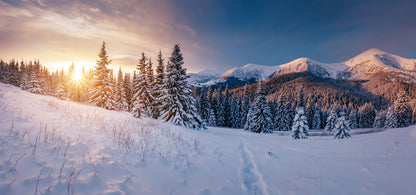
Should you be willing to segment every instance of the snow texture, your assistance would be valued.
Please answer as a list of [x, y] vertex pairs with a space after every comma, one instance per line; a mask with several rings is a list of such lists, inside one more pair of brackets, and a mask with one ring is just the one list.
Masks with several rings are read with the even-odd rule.
[[392, 129], [364, 129], [350, 130], [352, 137], [348, 139], [334, 139], [333, 135], [321, 136], [322, 131], [311, 130], [309, 140], [293, 140], [290, 136], [290, 132], [278, 132], [270, 134], [256, 134], [239, 129], [219, 128], [210, 128], [206, 131], [195, 131], [150, 119], [136, 119], [128, 112], [114, 111], [30, 93], [10, 85], [0, 84], [0, 194], [179, 194], [354, 194], [416, 194], [416, 170], [413, 166], [416, 162], [416, 126]]

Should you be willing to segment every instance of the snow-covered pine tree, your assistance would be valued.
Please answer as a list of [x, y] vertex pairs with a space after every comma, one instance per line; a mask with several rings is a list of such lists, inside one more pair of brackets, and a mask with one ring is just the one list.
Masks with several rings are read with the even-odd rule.
[[40, 94], [44, 94], [43, 85], [42, 87], [41, 68], [40, 63], [39, 61], [35, 61], [33, 66], [32, 66], [30, 75], [29, 79], [28, 88], [27, 90], [32, 93]]
[[154, 118], [159, 118], [160, 116], [162, 102], [161, 104], [161, 98], [165, 95], [164, 80], [166, 75], [165, 74], [165, 69], [164, 60], [161, 51], [159, 51], [158, 58], [157, 57], [156, 75], [154, 80], [153, 89], [153, 98], [154, 96], [153, 106], [154, 110], [153, 115]]
[[335, 129], [336, 121], [336, 120], [338, 117], [338, 116], [337, 112], [335, 108], [331, 108], [331, 110], [327, 118], [326, 124], [324, 130], [327, 131], [331, 132], [331, 131]]
[[397, 119], [397, 127], [407, 127], [409, 126], [411, 122], [411, 118], [412, 114], [411, 108], [409, 104], [409, 101], [405, 92], [406, 91], [400, 91], [394, 103], [394, 108]]
[[205, 89], [203, 86], [201, 89], [200, 106], [200, 115], [202, 120], [207, 124], [209, 120], [210, 110], [209, 101], [206, 94]]
[[134, 82], [133, 87], [134, 94], [133, 95], [133, 109], [132, 107], [133, 116], [137, 118], [144, 116], [152, 117], [153, 113], [152, 110], [153, 104], [152, 106], [153, 99], [152, 92], [149, 83], [146, 59], [146, 57], [144, 53], [142, 53], [142, 57], [140, 58], [139, 63], [137, 66], [138, 74], [135, 81], [132, 82]]
[[112, 62], [108, 58], [107, 53], [105, 49], [105, 42], [103, 42], [99, 55], [99, 60], [97, 60], [97, 64], [94, 68], [93, 74], [92, 85], [89, 94], [89, 102], [95, 105], [106, 109], [113, 110], [114, 108], [114, 101], [112, 97], [113, 93], [113, 88], [110, 75], [111, 70], [106, 67]]
[[382, 112], [378, 112], [375, 118], [375, 119], [374, 123], [373, 128], [381, 128], [385, 127], [386, 115]]
[[397, 128], [397, 119], [395, 111], [394, 106], [390, 106], [387, 112], [385, 126], [387, 128]]
[[162, 105], [161, 114], [160, 118], [164, 120], [172, 123], [176, 125], [183, 126], [190, 128], [199, 129], [205, 129], [205, 125], [202, 120], [198, 114], [196, 109], [194, 105], [194, 99], [192, 96], [192, 91], [191, 87], [188, 83], [187, 78], [186, 69], [182, 67], [184, 63], [182, 55], [180, 48], [178, 44], [176, 44], [173, 51], [168, 63], [167, 68], [165, 83], [165, 87], [166, 93], [161, 99]]
[[59, 99], [66, 100], [68, 99], [67, 94], [63, 85], [62, 82], [58, 82], [58, 83], [55, 90], [55, 96], [59, 98]]
[[308, 123], [304, 107], [299, 107], [296, 109], [296, 113], [293, 121], [292, 130], [292, 138], [297, 139], [307, 139], [309, 134], [309, 132], [308, 134], [309, 128]]
[[122, 70], [121, 72], [121, 67], [120, 67], [117, 75], [117, 79], [115, 87], [115, 96], [116, 108], [119, 110], [127, 111], [128, 109], [127, 96], [126, 91], [124, 87], [124, 78]]
[[358, 127], [361, 128], [372, 128], [373, 126], [374, 120], [376, 115], [375, 110], [373, 105], [369, 103], [365, 103], [364, 105], [359, 108], [359, 118]]
[[217, 96], [214, 98], [216, 99], [215, 104], [217, 112], [216, 119], [217, 117], [217, 126], [224, 127], [226, 122], [225, 113], [224, 98], [225, 100], [223, 93], [222, 95], [221, 90], [218, 90]]
[[230, 105], [231, 111], [231, 127], [236, 128], [240, 128], [241, 126], [241, 117], [240, 119], [241, 113], [240, 115], [241, 107], [241, 98], [232, 98], [231, 101]]
[[349, 126], [351, 129], [355, 129], [358, 128], [358, 112], [356, 110], [352, 110], [350, 113], [349, 118]]
[[231, 104], [230, 95], [228, 89], [228, 85], [227, 83], [224, 93], [224, 98], [223, 102], [224, 112], [224, 119], [225, 117], [224, 126], [227, 127], [231, 127], [231, 107], [230, 109]]
[[345, 112], [341, 112], [339, 117], [336, 119], [335, 132], [336, 132], [334, 138], [341, 139], [347, 138], [352, 136], [349, 133], [349, 126], [347, 118]]
[[313, 119], [314, 121], [315, 109], [315, 102], [310, 99], [309, 100], [308, 102], [307, 100], [306, 107], [306, 115], [308, 120], [308, 124], [311, 129], [315, 129], [312, 127]]
[[259, 133], [271, 133], [272, 131], [272, 123], [270, 111], [267, 102], [266, 96], [267, 94], [263, 81], [260, 80], [258, 84], [256, 95], [255, 103], [251, 108], [249, 112], [249, 118], [247, 118], [246, 128], [245, 129], [252, 132]]
[[131, 77], [129, 73], [127, 73], [124, 75], [123, 84], [123, 90], [125, 91], [127, 107], [127, 111], [131, 111], [132, 107], [132, 88]]
[[274, 119], [275, 125], [275, 129], [278, 131], [290, 131], [292, 123], [291, 120], [289, 113], [288, 105], [287, 101], [286, 96], [282, 94], [279, 98], [278, 101], [278, 106], [276, 110], [275, 118]]
[[321, 129], [321, 111], [318, 109], [316, 109], [313, 117], [311, 129]]
[[251, 107], [250, 96], [248, 88], [246, 83], [244, 87], [243, 98], [241, 110], [240, 116], [241, 114], [241, 120], [242, 126], [246, 126], [245, 125], [247, 121], [248, 114]]

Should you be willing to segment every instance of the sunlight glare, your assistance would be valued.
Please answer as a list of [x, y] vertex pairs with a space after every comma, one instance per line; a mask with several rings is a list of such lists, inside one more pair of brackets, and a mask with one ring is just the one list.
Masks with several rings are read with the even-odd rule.
[[73, 79], [77, 81], [79, 81], [82, 77], [83, 75], [81, 71], [75, 71], [74, 75], [73, 76], [74, 78]]

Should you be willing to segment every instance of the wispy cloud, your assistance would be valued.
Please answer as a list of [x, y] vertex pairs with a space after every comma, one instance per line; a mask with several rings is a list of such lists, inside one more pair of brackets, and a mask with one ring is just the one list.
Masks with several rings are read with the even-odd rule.
[[121, 65], [136, 64], [138, 53], [145, 52], [153, 56], [161, 49], [166, 55], [177, 41], [191, 49], [185, 53], [192, 59], [193, 51], [204, 50], [191, 39], [197, 37], [197, 32], [190, 27], [176, 20], [176, 13], [171, 8], [168, 1], [159, 0], [153, 1], [128, 0], [122, 1], [105, 0], [100, 2], [89, 0], [84, 1], [78, 0], [73, 1], [53, 0], [24, 0], [12, 3], [5, 1], [0, 2], [0, 41], [8, 43], [6, 47], [0, 48], [0, 52], [7, 57], [36, 57], [48, 63], [55, 61], [70, 61], [76, 58], [82, 58], [82, 61], [94, 61], [102, 40], [108, 42], [109, 54], [124, 54], [123, 58], [117, 57], [113, 60], [114, 64]]

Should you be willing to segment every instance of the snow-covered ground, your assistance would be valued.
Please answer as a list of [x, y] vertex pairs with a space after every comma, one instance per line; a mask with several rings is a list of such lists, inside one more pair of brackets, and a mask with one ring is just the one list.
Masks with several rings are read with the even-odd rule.
[[351, 139], [337, 140], [330, 136], [312, 136], [306, 140], [293, 140], [290, 136], [277, 134], [257, 134], [246, 132], [240, 129], [210, 128], [206, 131], [197, 131], [174, 126], [149, 119], [135, 119], [129, 113], [103, 110], [98, 108], [25, 92], [15, 87], [0, 83], [0, 194], [181, 194], [368, 194], [416, 194], [416, 127], [397, 129], [389, 129], [375, 133], [361, 134], [359, 130]]

